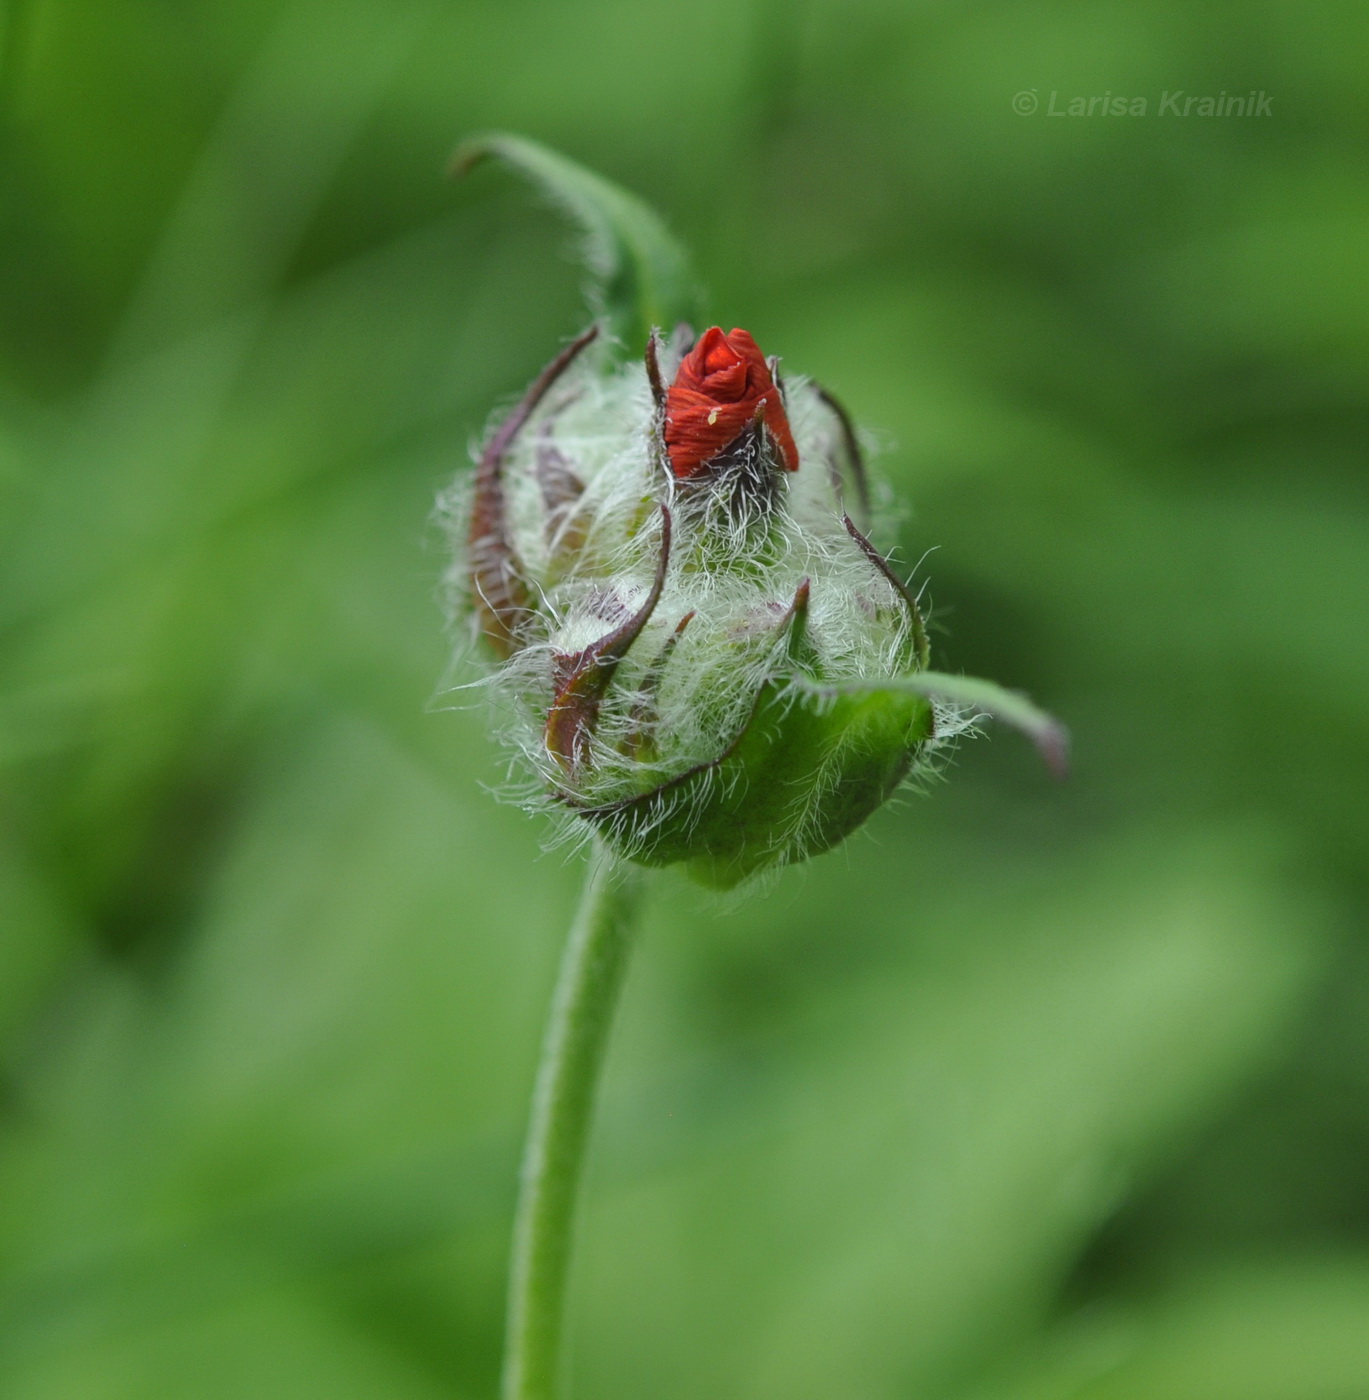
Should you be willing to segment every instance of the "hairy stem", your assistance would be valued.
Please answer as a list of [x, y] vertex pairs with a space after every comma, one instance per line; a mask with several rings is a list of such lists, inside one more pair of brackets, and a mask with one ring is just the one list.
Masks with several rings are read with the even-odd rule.
[[554, 1400], [560, 1377], [560, 1348], [575, 1203], [597, 1088], [615, 1006], [630, 952], [640, 885], [639, 873], [596, 845], [579, 908], [565, 950], [541, 1058], [523, 1164], [513, 1247], [503, 1379], [503, 1400]]

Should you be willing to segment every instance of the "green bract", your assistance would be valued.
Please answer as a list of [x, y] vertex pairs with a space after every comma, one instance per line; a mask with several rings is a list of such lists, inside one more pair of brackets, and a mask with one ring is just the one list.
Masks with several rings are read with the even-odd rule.
[[[453, 495], [462, 555], [453, 576], [465, 608], [500, 665], [493, 676], [510, 712], [509, 732], [535, 777], [535, 795], [599, 834], [622, 855], [650, 866], [682, 862], [705, 883], [727, 887], [764, 869], [826, 850], [855, 829], [942, 745], [981, 714], [997, 715], [1029, 730], [1055, 765], [1063, 762], [1063, 733], [1049, 717], [995, 685], [930, 672], [926, 630], [915, 598], [867, 538], [868, 491], [856, 435], [834, 397], [807, 379], [782, 376], [745, 331], [695, 333], [683, 324], [661, 335], [693, 286], [684, 258], [650, 210], [595, 176], [517, 138], [489, 137], [468, 150], [505, 156], [590, 226], [604, 317], [562, 351], [486, 441], [471, 486]], [[643, 358], [627, 358], [609, 326], [627, 337], [650, 323]]]

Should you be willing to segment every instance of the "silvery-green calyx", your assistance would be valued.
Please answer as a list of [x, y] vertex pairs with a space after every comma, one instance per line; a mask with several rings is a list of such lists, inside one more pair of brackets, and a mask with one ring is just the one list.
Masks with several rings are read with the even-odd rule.
[[932, 672], [926, 628], [914, 595], [867, 537], [869, 496], [857, 435], [833, 395], [799, 375], [783, 375], [745, 330], [689, 329], [693, 283], [685, 259], [651, 210], [605, 181], [518, 137], [488, 137], [462, 148], [461, 168], [496, 154], [533, 178], [587, 226], [597, 283], [595, 323], [557, 355], [487, 440], [460, 508], [458, 584], [465, 608], [498, 666], [494, 677], [515, 715], [512, 734], [537, 779], [541, 799], [598, 834], [622, 855], [650, 866], [681, 862], [702, 881], [721, 887], [829, 848], [850, 833], [979, 715], [999, 717], [1029, 732], [1054, 768], [1064, 767], [1062, 727], [1021, 697], [987, 682]]

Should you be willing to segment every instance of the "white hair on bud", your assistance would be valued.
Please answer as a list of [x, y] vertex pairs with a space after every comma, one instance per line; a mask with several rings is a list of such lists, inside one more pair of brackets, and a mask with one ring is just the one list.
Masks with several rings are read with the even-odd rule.
[[[811, 667], [824, 681], [871, 680], [917, 670], [915, 631], [904, 598], [864, 553], [845, 526], [837, 465], [843, 458], [842, 425], [821, 393], [805, 378], [787, 378], [784, 402], [801, 461], [797, 473], [742, 461], [775, 484], [770, 495], [730, 489], [726, 477], [675, 480], [663, 453], [657, 408], [642, 364], [613, 367], [591, 346], [548, 392], [506, 451], [502, 477], [510, 544], [540, 603], [535, 632], [490, 677], [504, 735], [523, 762], [506, 793], [539, 808], [567, 784], [565, 760], [547, 749], [546, 717], [555, 695], [555, 658], [581, 653], [632, 616], [648, 597], [662, 556], [663, 502], [672, 511], [673, 539], [663, 589], [649, 620], [622, 659], [575, 771], [576, 801], [586, 806], [611, 806], [698, 769], [698, 792], [728, 780], [716, 761], [742, 732], [763, 683], [786, 670], [792, 606], [803, 582], [809, 585], [804, 637]], [[461, 561], [472, 494], [464, 483], [444, 494], [438, 508], [459, 548], [446, 582], [457, 613], [469, 612], [467, 570]], [[801, 854], [827, 787], [840, 779], [836, 755], [811, 791], [797, 797], [776, 842], [777, 860], [790, 848]], [[937, 702], [934, 737], [921, 746], [915, 771], [925, 772], [932, 751], [969, 726], [966, 715]], [[637, 814], [618, 818], [623, 841], [641, 840]], [[573, 839], [589, 829], [573, 819], [559, 825], [558, 839]], [[695, 819], [664, 802], [654, 815], [657, 821]], [[668, 665], [655, 664], [669, 646]]]

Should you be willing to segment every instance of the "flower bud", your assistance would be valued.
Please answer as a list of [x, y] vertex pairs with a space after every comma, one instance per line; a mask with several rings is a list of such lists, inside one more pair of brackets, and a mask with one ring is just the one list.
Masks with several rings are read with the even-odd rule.
[[759, 871], [827, 849], [849, 834], [970, 721], [954, 677], [929, 677], [927, 633], [916, 599], [848, 515], [846, 497], [865, 495], [864, 470], [851, 425], [830, 395], [803, 378], [782, 379], [746, 330], [710, 328], [696, 342], [684, 327], [666, 344], [653, 334], [642, 363], [614, 364], [595, 325], [557, 356], [483, 446], [466, 510], [462, 581], [469, 612], [500, 667], [495, 676], [515, 715], [512, 733], [546, 800], [629, 858], [652, 866], [682, 862], [704, 882], [727, 887]]
[[[930, 672], [927, 632], [915, 598], [847, 512], [869, 517], [869, 493], [857, 435], [839, 402], [809, 379], [782, 377], [747, 330], [710, 327], [697, 340], [683, 322], [665, 342], [652, 325], [688, 315], [698, 296], [687, 259], [652, 209], [602, 177], [525, 138], [496, 132], [465, 143], [452, 162], [460, 174], [492, 156], [522, 173], [581, 224], [598, 320], [554, 358], [479, 451], [473, 484], [451, 498], [459, 558], [451, 578], [460, 604], [496, 665], [491, 678], [511, 713], [508, 734], [531, 776], [529, 801], [558, 810], [580, 831], [596, 833], [623, 856], [648, 865], [683, 863], [700, 881], [722, 887], [834, 846], [955, 737], [986, 714], [1023, 728], [1057, 771], [1064, 764], [1064, 729], [1022, 697], [985, 681]], [[622, 345], [646, 346], [641, 359], [621, 362]]]

